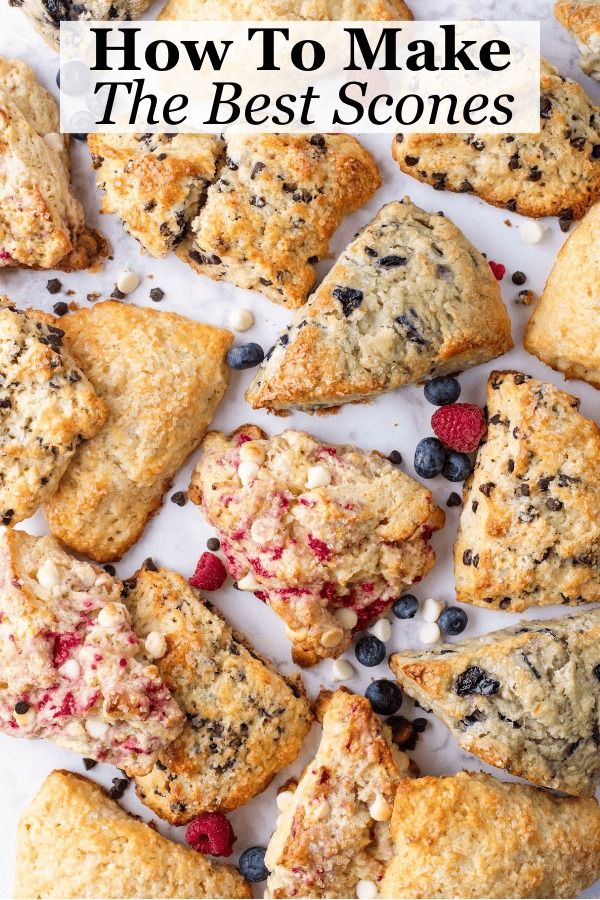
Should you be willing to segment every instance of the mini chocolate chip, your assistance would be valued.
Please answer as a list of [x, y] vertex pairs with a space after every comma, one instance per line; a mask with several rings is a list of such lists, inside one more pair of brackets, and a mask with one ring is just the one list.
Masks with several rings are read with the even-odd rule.
[[511, 598], [503, 598], [500, 602], [499, 604], [499, 608], [504, 610], [508, 608], [511, 604]]
[[525, 283], [526, 279], [526, 275], [521, 271], [515, 271], [512, 276], [512, 282], [516, 285], [521, 285]]
[[25, 715], [29, 710], [30, 706], [28, 702], [24, 700], [18, 700], [14, 707], [14, 712], [18, 715]]
[[542, 172], [535, 166], [530, 170], [528, 177], [527, 175], [527, 180], [532, 182], [536, 182], [540, 180], [542, 176]]
[[325, 148], [326, 144], [325, 138], [320, 134], [313, 134], [310, 139], [309, 143], [314, 146], [321, 148]]
[[515, 467], [515, 463], [513, 459], [509, 458], [507, 465], [507, 469], [508, 473], [512, 473], [513, 472]]
[[253, 167], [250, 174], [250, 179], [253, 180], [265, 169], [265, 163], [258, 161]]
[[116, 571], [115, 567], [111, 564], [105, 564], [103, 567], [104, 569], [109, 575], [114, 576], [116, 575]]
[[8, 526], [12, 520], [14, 513], [14, 509], [8, 509], [3, 513], [1, 520], [2, 524]]
[[510, 198], [505, 204], [505, 208], [509, 211], [516, 212], [517, 208], [517, 202], [515, 198]]
[[114, 778], [112, 782], [112, 786], [109, 790], [108, 794], [111, 799], [116, 800], [121, 799], [126, 790], [129, 786], [130, 782], [129, 778]]
[[83, 758], [82, 760], [84, 767], [86, 771], [90, 771], [92, 769], [97, 765], [97, 761], [93, 759], [89, 758]]
[[446, 505], [449, 507], [456, 507], [461, 506], [462, 502], [461, 498], [459, 494], [455, 492], [451, 492], [447, 500]]
[[388, 459], [392, 464], [396, 465], [400, 465], [402, 462], [402, 456], [399, 451], [394, 450], [389, 454]]
[[508, 165], [509, 169], [514, 170], [521, 168], [521, 165], [519, 155], [518, 151], [512, 155], [509, 159]]
[[157, 204], [156, 205], [156, 200], [152, 199], [151, 200], [146, 202], [143, 207], [144, 211], [148, 212], [152, 212], [155, 208]]
[[473, 555], [471, 549], [466, 549], [463, 553], [462, 561], [464, 565], [469, 566], [472, 564]]
[[477, 500], [473, 500], [471, 506], [473, 514], [474, 513], [476, 513], [478, 508], [479, 504]]
[[266, 204], [267, 201], [264, 197], [253, 195], [250, 201], [250, 205], [251, 205], [257, 208], [263, 208]]
[[221, 262], [221, 258], [215, 254], [207, 254], [197, 250], [192, 250], [188, 253], [191, 259], [201, 265], [219, 265]]
[[186, 492], [182, 491], [177, 491], [170, 498], [172, 502], [181, 507], [185, 505], [187, 501], [187, 496]]
[[370, 247], [366, 247], [365, 246], [364, 251], [366, 255], [373, 258], [378, 256], [378, 254], [376, 250]]
[[408, 155], [404, 157], [404, 160], [405, 164], [410, 167], [417, 165], [419, 162], [420, 157], [416, 157]]
[[206, 545], [209, 550], [214, 552], [220, 549], [220, 540], [214, 537], [210, 537], [207, 541]]
[[459, 186], [458, 192], [463, 193], [473, 192], [474, 189], [472, 184], [467, 180], [463, 180]]
[[319, 262], [319, 257], [315, 255], [308, 257], [307, 263], [311, 265], [314, 265]]
[[578, 151], [582, 151], [584, 149], [586, 142], [585, 136], [579, 136], [581, 137], [572, 138], [570, 141], [571, 146]]
[[122, 300], [126, 296], [123, 292], [119, 290], [116, 284], [111, 294], [111, 297], [115, 299]]
[[488, 499], [496, 486], [494, 482], [488, 482], [480, 485], [479, 488], [480, 492], [484, 494]]
[[593, 670], [593, 674], [596, 679], [600, 681], [600, 663], [595, 666]]
[[166, 160], [166, 153], [162, 152], [156, 156], [157, 161], [163, 161], [165, 158]]
[[159, 287], [155, 287], [150, 290], [150, 295], [149, 293], [150, 299], [154, 302], [159, 302], [163, 299], [164, 295], [164, 291]]
[[549, 97], [542, 95], [540, 98], [540, 114], [541, 118], [546, 119], [550, 118], [552, 111], [552, 103]]
[[592, 148], [591, 154], [590, 154], [592, 159], [600, 159], [600, 144], [595, 144]]
[[549, 498], [546, 502], [546, 507], [551, 511], [557, 511], [563, 508], [563, 502], [556, 498]]
[[58, 279], [54, 278], [47, 281], [46, 287], [47, 291], [51, 294], [55, 294], [59, 292], [62, 287], [62, 282]]
[[53, 305], [53, 311], [57, 316], [61, 317], [68, 313], [69, 309], [68, 304], [63, 301], [59, 301]]
[[155, 563], [152, 557], [148, 557], [141, 563], [141, 569], [144, 570], [154, 572], [158, 572], [158, 568]]
[[515, 494], [518, 496], [530, 497], [530, 488], [528, 484], [523, 483], [516, 489]]

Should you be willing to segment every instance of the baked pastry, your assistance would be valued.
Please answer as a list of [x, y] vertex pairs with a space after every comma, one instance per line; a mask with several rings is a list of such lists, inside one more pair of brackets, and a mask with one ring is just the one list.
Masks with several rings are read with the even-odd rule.
[[102, 213], [117, 213], [122, 220], [125, 230], [134, 236], [152, 256], [163, 257], [184, 238], [188, 225], [197, 214], [205, 198], [208, 185], [214, 180], [217, 159], [221, 151], [221, 142], [215, 135], [185, 134], [136, 134], [120, 135], [96, 133], [88, 135], [88, 142], [99, 187], [104, 191], [101, 208]]
[[549, 384], [516, 372], [492, 372], [487, 388], [488, 440], [480, 446], [474, 472], [465, 485], [464, 500], [454, 552], [457, 599], [465, 602], [517, 612], [533, 605], [575, 604], [600, 600], [599, 548], [600, 544], [600, 428], [578, 412], [579, 400]]
[[376, 452], [367, 453], [353, 447], [326, 444], [303, 432], [290, 430], [271, 438], [255, 426], [242, 426], [230, 436], [211, 431], [203, 441], [201, 457], [193, 473], [189, 495], [216, 529], [231, 574], [240, 588], [250, 590], [273, 608], [285, 623], [295, 662], [310, 666], [323, 658], [339, 656], [350, 644], [354, 634], [384, 613], [406, 586], [421, 579], [432, 568], [435, 556], [428, 538], [444, 524], [444, 513], [434, 505], [431, 493]]
[[454, 776], [436, 778], [430, 777], [402, 781], [396, 795], [391, 827], [396, 853], [385, 874], [381, 895], [387, 898], [573, 898], [600, 876], [600, 808], [595, 800], [560, 798], [535, 788], [515, 783], [504, 783], [487, 774], [463, 772]]
[[161, 752], [152, 772], [137, 779], [137, 792], [141, 801], [159, 816], [173, 824], [184, 824], [205, 811], [227, 811], [237, 808], [265, 789], [277, 772], [294, 761], [311, 726], [312, 716], [300, 677], [285, 678], [256, 654], [188, 584], [180, 575], [165, 569], [155, 572], [146, 568], [138, 571], [126, 602], [131, 612], [134, 630], [142, 638], [157, 634], [166, 637], [166, 653], [155, 661], [162, 678], [186, 716], [185, 730], [170, 746]]
[[403, 0], [298, 0], [259, 0], [255, 3], [250, 0], [181, 0], [168, 0], [159, 15], [158, 19], [201, 20], [256, 20], [344, 20], [348, 21], [369, 20], [408, 20], [414, 18]]
[[475, 194], [489, 203], [530, 217], [559, 216], [566, 228], [571, 220], [581, 218], [585, 212], [600, 196], [600, 117], [597, 106], [578, 83], [564, 77], [546, 61], [542, 60], [540, 119], [540, 132], [525, 134], [416, 134], [398, 135], [392, 144], [392, 152], [402, 171], [441, 190]]
[[344, 134], [315, 135], [285, 134], [233, 134], [227, 139], [226, 162], [214, 184], [209, 188], [205, 205], [193, 224], [193, 239], [180, 245], [177, 253], [200, 273], [217, 280], [228, 280], [240, 287], [258, 290], [275, 302], [294, 308], [303, 304], [316, 279], [314, 264], [328, 254], [329, 240], [345, 216], [365, 204], [382, 182], [374, 160], [355, 138]]
[[9, 5], [20, 9], [25, 13], [39, 33], [52, 48], [58, 51], [60, 47], [60, 21], [123, 20], [128, 21], [139, 17], [150, 4], [150, 0], [87, 0], [83, 3], [78, 0], [9, 0]]
[[279, 411], [297, 407], [308, 411], [360, 400], [437, 375], [452, 373], [497, 357], [511, 348], [510, 322], [496, 281], [486, 260], [443, 213], [427, 213], [406, 200], [385, 205], [347, 248], [264, 360], [245, 397], [253, 407]]
[[4, 528], [0, 530], [1, 589], [0, 594], [0, 651], [2, 658], [2, 685], [0, 689], [0, 731], [13, 737], [46, 738], [73, 752], [119, 766], [132, 775], [150, 771], [160, 749], [172, 742], [183, 728], [183, 715], [162, 682], [158, 670], [143, 656], [128, 614], [120, 599], [121, 583], [100, 568], [78, 560], [66, 553], [52, 536], [37, 538], [24, 532]]
[[393, 853], [389, 825], [396, 790], [401, 778], [409, 774], [410, 758], [391, 743], [390, 731], [373, 712], [368, 700], [341, 689], [331, 695], [323, 694], [320, 699], [323, 728], [322, 738], [316, 755], [306, 768], [296, 788], [290, 805], [281, 815], [268, 847], [265, 862], [269, 870], [268, 889], [271, 898], [346, 898], [355, 896], [358, 881], [367, 880], [378, 884]]
[[600, 228], [600, 203], [596, 203], [569, 237], [559, 253], [538, 304], [526, 328], [524, 340], [525, 349], [537, 356], [553, 368], [563, 372], [566, 378], [582, 378], [600, 389], [600, 249], [598, 243], [598, 235]]
[[109, 301], [72, 313], [61, 320], [66, 348], [74, 356], [108, 406], [109, 417], [104, 429], [92, 440], [80, 446], [57, 491], [45, 507], [51, 531], [70, 547], [98, 561], [118, 560], [140, 535], [147, 521], [158, 509], [175, 473], [198, 445], [227, 387], [229, 371], [225, 358], [233, 337], [229, 332], [174, 314]]
[[250, 886], [233, 867], [213, 863], [200, 853], [165, 838], [154, 828], [128, 813], [108, 797], [103, 788], [85, 777], [61, 770], [56, 770], [49, 775], [21, 818], [17, 836], [15, 898], [251, 898]]
[[581, 53], [580, 64], [583, 71], [591, 77], [600, 80], [600, 6], [597, 0], [560, 0], [554, 4], [554, 13], [559, 22], [572, 33], [575, 38]]
[[453, 733], [461, 747], [489, 763], [543, 786], [582, 796], [592, 796], [600, 779], [600, 687], [599, 670], [600, 608], [575, 615], [541, 621], [523, 621], [506, 629], [448, 645], [441, 650], [404, 651], [391, 655], [390, 666], [404, 691], [438, 716]]
[[78, 366], [61, 345], [63, 332], [54, 316], [37, 311], [25, 312], [16, 308], [8, 299], [0, 297], [0, 520], [4, 525], [15, 524], [32, 515], [41, 503], [53, 494], [80, 441], [97, 433], [106, 419], [106, 407]]

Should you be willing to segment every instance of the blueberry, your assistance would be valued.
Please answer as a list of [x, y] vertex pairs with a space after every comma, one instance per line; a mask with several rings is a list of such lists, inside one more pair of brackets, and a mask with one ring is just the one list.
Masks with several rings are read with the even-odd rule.
[[392, 611], [395, 616], [400, 619], [409, 619], [414, 617], [419, 607], [419, 603], [416, 597], [410, 594], [406, 594], [395, 601], [392, 608]]
[[402, 693], [398, 685], [385, 679], [381, 679], [370, 684], [365, 693], [366, 697], [370, 702], [374, 712], [380, 715], [392, 715], [396, 713], [402, 704]]
[[429, 479], [439, 475], [444, 466], [446, 455], [445, 449], [441, 441], [434, 437], [429, 437], [421, 440], [418, 444], [415, 451], [414, 463], [415, 471], [420, 477]]
[[254, 883], [263, 881], [267, 879], [269, 872], [265, 865], [264, 860], [266, 851], [264, 847], [255, 846], [247, 849], [241, 854], [238, 865], [240, 873], [247, 881]]
[[454, 378], [450, 376], [439, 376], [426, 383], [424, 390], [426, 399], [432, 404], [436, 406], [442, 406], [457, 402], [461, 392], [461, 387], [458, 381]]
[[457, 607], [448, 607], [443, 610], [438, 619], [438, 625], [443, 633], [451, 635], [457, 635], [463, 632], [468, 622], [468, 616], [463, 610]]
[[355, 653], [357, 661], [362, 665], [369, 667], [375, 666], [381, 663], [384, 659], [386, 655], [386, 649], [384, 643], [376, 637], [372, 635], [367, 635], [358, 640], [355, 647]]
[[463, 482], [471, 473], [472, 467], [471, 462], [467, 454], [453, 450], [447, 452], [445, 461], [442, 472], [443, 476], [448, 480], [452, 482]]
[[244, 345], [236, 346], [230, 349], [227, 355], [227, 362], [231, 369], [241, 370], [254, 367], [260, 364], [264, 358], [264, 352], [261, 346], [256, 343], [249, 343]]

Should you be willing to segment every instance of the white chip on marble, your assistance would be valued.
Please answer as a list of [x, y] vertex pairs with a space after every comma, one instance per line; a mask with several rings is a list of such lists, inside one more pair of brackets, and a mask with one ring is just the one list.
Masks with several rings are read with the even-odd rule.
[[294, 792], [289, 790], [285, 790], [278, 793], [276, 799], [276, 805], [280, 812], [284, 812], [289, 809], [293, 801], [294, 797]]
[[419, 633], [419, 637], [420, 641], [426, 644], [434, 644], [440, 641], [441, 637], [441, 630], [436, 622], [431, 623], [427, 623], [423, 625]]
[[525, 243], [532, 244], [536, 244], [540, 242], [544, 236], [546, 231], [546, 227], [540, 223], [534, 220], [525, 220], [520, 226], [519, 231], [521, 238]]
[[392, 630], [390, 622], [387, 619], [383, 618], [376, 621], [368, 630], [369, 632], [380, 640], [385, 643], [391, 638]]
[[136, 273], [126, 270], [120, 274], [117, 280], [116, 285], [119, 291], [124, 294], [130, 293], [138, 287], [140, 282], [140, 278]]
[[244, 332], [248, 330], [253, 326], [255, 320], [251, 310], [245, 309], [235, 309], [230, 312], [228, 319], [228, 324], [231, 329], [240, 332]]
[[341, 658], [333, 661], [331, 672], [332, 681], [344, 681], [350, 679], [354, 673], [354, 668], [348, 660]]
[[437, 621], [446, 604], [442, 601], [435, 600], [434, 598], [428, 598], [422, 603], [421, 610], [423, 619], [427, 623], [433, 623]]

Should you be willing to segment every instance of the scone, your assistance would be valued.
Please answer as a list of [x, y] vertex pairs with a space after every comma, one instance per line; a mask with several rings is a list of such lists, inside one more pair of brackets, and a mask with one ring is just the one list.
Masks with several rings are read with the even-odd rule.
[[32, 515], [42, 502], [53, 494], [81, 439], [92, 438], [101, 428], [106, 418], [106, 406], [72, 358], [61, 346], [64, 333], [54, 316], [32, 310], [27, 312], [18, 309], [6, 298], [0, 298], [0, 520], [4, 525], [15, 524]]
[[107, 796], [102, 787], [82, 776], [56, 769], [49, 775], [21, 818], [17, 835], [15, 898], [251, 898], [250, 886], [233, 867], [213, 863], [200, 853], [165, 838], [153, 827], [127, 812]]
[[224, 394], [228, 381], [227, 352], [232, 340], [232, 333], [170, 313], [108, 301], [63, 317], [64, 345], [76, 359], [108, 406], [108, 422], [96, 437], [80, 446], [52, 499], [45, 506], [51, 531], [71, 548], [99, 561], [117, 560], [140, 536], [149, 518], [157, 511], [176, 471], [199, 444]]
[[295, 309], [303, 304], [316, 279], [315, 262], [328, 255], [329, 241], [344, 217], [365, 204], [382, 182], [374, 160], [354, 137], [342, 134], [315, 135], [285, 134], [233, 134], [227, 140], [226, 161], [215, 183], [209, 188], [205, 205], [193, 224], [193, 237], [179, 246], [177, 253], [197, 271], [214, 279], [231, 281], [239, 287], [258, 290], [275, 302]]
[[557, 797], [535, 788], [513, 783], [504, 783], [486, 774], [465, 772], [449, 777], [428, 777], [402, 781], [396, 795], [391, 827], [396, 853], [385, 874], [380, 896], [392, 898], [573, 898], [600, 876], [600, 810], [597, 801]]
[[268, 847], [265, 862], [269, 871], [268, 890], [271, 898], [347, 898], [356, 896], [358, 881], [370, 881], [377, 887], [393, 854], [389, 824], [397, 785], [409, 773], [410, 759], [392, 744], [389, 730], [373, 712], [368, 700], [341, 689], [330, 695], [322, 695], [320, 704], [323, 715], [323, 733], [317, 754], [305, 769], [289, 805], [281, 815]]
[[58, 51], [60, 47], [60, 21], [123, 20], [128, 21], [139, 17], [150, 4], [150, 0], [86, 0], [82, 2], [78, 0], [9, 0], [9, 5], [20, 9], [25, 13], [39, 33], [52, 48]]
[[487, 389], [488, 433], [486, 442], [480, 446], [474, 473], [466, 484], [458, 534], [453, 548], [457, 599], [477, 605], [517, 612], [534, 605], [575, 604], [600, 600], [599, 548], [600, 544], [600, 428], [578, 412], [579, 400], [547, 383], [516, 372], [492, 372]]
[[249, 0], [168, 0], [158, 18], [163, 19], [188, 20], [298, 20], [344, 20], [348, 21], [369, 20], [408, 20], [414, 18], [403, 0], [260, 0], [253, 2]]
[[186, 716], [185, 730], [170, 746], [161, 752], [153, 770], [137, 780], [137, 792], [141, 801], [159, 816], [173, 824], [185, 824], [204, 811], [227, 811], [237, 808], [265, 789], [277, 772], [294, 761], [310, 728], [312, 717], [301, 679], [283, 677], [222, 620], [208, 603], [204, 602], [180, 575], [165, 569], [156, 572], [146, 568], [138, 571], [128, 592], [127, 602], [137, 636], [158, 643], [157, 655], [166, 650], [156, 661], [161, 676]]
[[581, 53], [580, 64], [583, 71], [591, 77], [600, 80], [600, 6], [597, 0], [560, 0], [554, 4], [554, 13], [559, 22], [572, 33], [576, 40]]
[[524, 340], [525, 349], [537, 356], [553, 368], [563, 372], [566, 378], [580, 378], [600, 388], [600, 248], [598, 240], [600, 229], [600, 203], [596, 203], [569, 237], [559, 253], [542, 295], [526, 328]]
[[542, 61], [540, 115], [540, 132], [528, 134], [416, 134], [398, 135], [392, 144], [392, 152], [402, 171], [421, 181], [431, 184], [435, 189], [475, 194], [487, 202], [533, 218], [556, 214], [566, 228], [571, 220], [581, 218], [585, 212], [600, 196], [600, 116], [598, 108], [579, 84], [564, 77], [546, 61]]
[[434, 376], [455, 372], [497, 357], [511, 348], [510, 322], [496, 281], [486, 260], [443, 213], [430, 214], [406, 200], [387, 204], [344, 251], [325, 279], [268, 353], [245, 397], [253, 407], [281, 411], [296, 407], [308, 411], [363, 400], [389, 390]]
[[173, 741], [182, 730], [184, 717], [163, 683], [156, 667], [145, 657], [133, 631], [129, 614], [120, 600], [121, 583], [99, 567], [77, 560], [65, 552], [51, 535], [39, 539], [24, 532], [4, 528], [0, 530], [0, 652], [2, 660], [2, 684], [0, 688], [0, 732], [14, 737], [47, 738], [75, 753], [118, 766], [133, 776], [150, 771], [159, 751]]
[[142, 134], [120, 135], [95, 133], [88, 136], [88, 142], [99, 187], [104, 191], [101, 208], [102, 213], [117, 213], [122, 220], [125, 230], [138, 240], [144, 249], [154, 256], [163, 257], [184, 238], [188, 225], [197, 214], [205, 198], [208, 185], [214, 180], [217, 159], [221, 151], [221, 142], [215, 135], [183, 134]]
[[542, 786], [581, 796], [592, 796], [600, 779], [600, 673], [599, 665], [600, 607], [576, 615], [541, 621], [524, 620], [506, 629], [448, 645], [441, 649], [405, 651], [391, 655], [390, 666], [403, 690], [423, 707], [435, 713], [452, 732], [461, 747], [489, 763]]
[[201, 457], [193, 473], [189, 494], [216, 530], [232, 576], [240, 589], [252, 591], [284, 620], [296, 663], [310, 666], [323, 658], [339, 656], [350, 644], [355, 633], [386, 612], [405, 587], [422, 578], [432, 568], [435, 556], [428, 538], [444, 524], [444, 513], [434, 505], [431, 493], [376, 452], [365, 452], [353, 447], [326, 444], [303, 432], [289, 430], [270, 439], [256, 426], [243, 426], [230, 436], [211, 431], [203, 441]]

